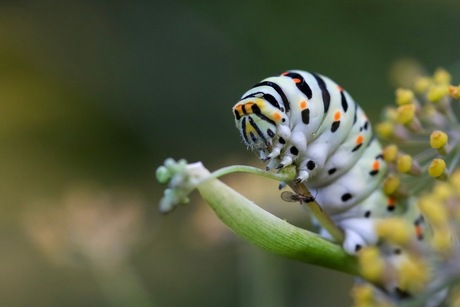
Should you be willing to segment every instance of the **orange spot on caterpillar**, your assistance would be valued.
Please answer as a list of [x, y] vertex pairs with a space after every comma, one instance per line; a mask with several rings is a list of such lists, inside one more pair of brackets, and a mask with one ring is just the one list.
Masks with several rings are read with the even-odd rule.
[[423, 234], [422, 227], [418, 224], [416, 225], [415, 226], [415, 230], [417, 238], [420, 240], [423, 238]]
[[304, 108], [305, 110], [307, 106], [306, 100], [305, 102], [304, 100], [300, 102], [300, 107], [303, 111]]
[[393, 208], [395, 205], [395, 199], [391, 197], [390, 196], [387, 200], [387, 206], [391, 208]]
[[286, 71], [287, 72], [284, 72], [280, 75], [285, 76], [290, 73]]
[[334, 115], [334, 121], [339, 121], [341, 117], [341, 115], [340, 111], [336, 111]]
[[362, 144], [362, 143], [364, 139], [365, 138], [361, 135], [357, 135], [359, 136], [356, 138], [356, 143], [357, 145]]
[[296, 83], [300, 83], [301, 81], [301, 80], [297, 78], [293, 78], [293, 81]]
[[380, 164], [378, 160], [377, 160], [375, 161], [374, 162], [372, 168], [374, 170], [378, 170], [379, 168], [379, 164]]
[[343, 88], [339, 85], [337, 85], [337, 87], [339, 91], [343, 91]]
[[274, 113], [274, 115], [273, 116], [276, 121], [282, 120], [280, 119], [282, 118], [281, 115], [279, 113]]

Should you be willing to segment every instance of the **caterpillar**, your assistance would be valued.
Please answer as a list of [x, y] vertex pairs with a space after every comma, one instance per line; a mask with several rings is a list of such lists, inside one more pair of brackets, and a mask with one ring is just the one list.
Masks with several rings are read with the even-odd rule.
[[[298, 70], [290, 70], [278, 76], [266, 78], [247, 91], [233, 107], [236, 125], [245, 144], [256, 153], [267, 169], [281, 169], [292, 164], [296, 167], [296, 183], [306, 185], [322, 209], [343, 231], [345, 236], [343, 247], [347, 253], [354, 254], [364, 246], [377, 244], [378, 238], [373, 228], [376, 220], [402, 214], [400, 206], [395, 206], [395, 199], [384, 194], [382, 190], [382, 182], [388, 171], [388, 166], [383, 159], [382, 147], [375, 137], [370, 123], [364, 111], [343, 88], [327, 77], [314, 73]], [[421, 240], [423, 236], [420, 225], [423, 221], [420, 215], [411, 213], [413, 217], [414, 232]], [[327, 231], [322, 230], [321, 235], [328, 237]]]

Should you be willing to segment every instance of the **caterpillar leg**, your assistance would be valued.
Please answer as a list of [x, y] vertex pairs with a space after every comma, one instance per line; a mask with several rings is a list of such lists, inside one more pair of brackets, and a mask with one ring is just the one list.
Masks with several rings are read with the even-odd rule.
[[[297, 178], [297, 182], [303, 181], [309, 177], [308, 173], [305, 168], [301, 168], [301, 164], [297, 163], [303, 155], [303, 149], [307, 147], [306, 140], [304, 134], [300, 131], [295, 131], [291, 134], [291, 138], [284, 144], [284, 148], [279, 157], [281, 160], [279, 164], [276, 168], [279, 169], [295, 163], [297, 167], [297, 171], [299, 175]], [[285, 140], [280, 138], [280, 141]]]
[[267, 161], [277, 157], [280, 155], [282, 150], [284, 146], [285, 145], [280, 143], [280, 142], [276, 142], [278, 143], [275, 143], [270, 153], [267, 157]]
[[[378, 240], [377, 236], [374, 231], [375, 221], [367, 219], [359, 218], [351, 218], [353, 219], [348, 219], [341, 222], [338, 222], [338, 226], [344, 231], [345, 238], [342, 244], [343, 247], [346, 252], [351, 255], [354, 255], [362, 248], [369, 245], [375, 245]], [[333, 239], [325, 229], [321, 228], [319, 233], [323, 238], [331, 240]]]
[[283, 124], [284, 125], [280, 125], [277, 127], [278, 139], [274, 140], [272, 148], [267, 160], [277, 157], [282, 153], [285, 146], [290, 140], [291, 138], [291, 131], [288, 126]]
[[259, 159], [263, 162], [265, 162], [269, 160], [268, 156], [268, 152], [264, 149], [260, 149], [259, 152]]
[[343, 243], [343, 247], [347, 253], [353, 255], [357, 253], [362, 247], [376, 244], [378, 240], [377, 236], [374, 229], [375, 225], [375, 219], [357, 218], [353, 218], [351, 219], [347, 219], [343, 221], [338, 223], [339, 227], [343, 230], [345, 235], [345, 239]]
[[303, 169], [299, 169], [298, 171], [298, 175], [295, 181], [295, 183], [300, 183], [306, 180], [310, 177], [310, 173], [307, 170]]

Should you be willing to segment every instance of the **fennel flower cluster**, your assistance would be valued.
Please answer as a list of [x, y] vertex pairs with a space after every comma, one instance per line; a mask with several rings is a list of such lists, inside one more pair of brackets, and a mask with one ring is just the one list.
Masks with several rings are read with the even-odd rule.
[[380, 244], [364, 248], [358, 255], [361, 276], [370, 283], [358, 282], [352, 291], [356, 306], [393, 306], [405, 301], [425, 306], [436, 306], [445, 301], [460, 304], [460, 296], [456, 287], [456, 281], [460, 276], [460, 249], [457, 241], [460, 221], [460, 168], [457, 167], [460, 156], [460, 127], [455, 113], [460, 95], [460, 86], [451, 86], [451, 76], [446, 70], [439, 69], [431, 76], [416, 76], [412, 88], [400, 88], [396, 90], [396, 106], [387, 108], [384, 113], [384, 119], [376, 128], [378, 135], [387, 145], [384, 149], [383, 157], [388, 164], [390, 170], [383, 183], [383, 190], [401, 213], [398, 217], [381, 220], [377, 223], [376, 231], [380, 239]]

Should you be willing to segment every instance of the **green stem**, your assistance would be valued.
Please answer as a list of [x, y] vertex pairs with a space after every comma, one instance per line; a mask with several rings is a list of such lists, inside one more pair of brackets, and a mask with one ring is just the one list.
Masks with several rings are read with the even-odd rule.
[[[236, 172], [245, 172], [288, 183], [293, 191], [300, 195], [307, 196], [311, 195], [309, 191], [305, 185], [293, 183], [296, 175], [295, 166], [288, 167], [277, 173], [268, 172], [255, 167], [238, 165], [221, 168], [215, 171], [207, 178], [205, 180], [221, 177], [221, 176]], [[313, 200], [305, 204], [310, 208], [311, 212], [319, 223], [331, 236], [334, 242], [341, 243], [344, 241], [344, 234], [328, 216], [324, 214], [321, 208], [317, 202]]]
[[283, 182], [291, 181], [295, 179], [295, 172], [294, 168], [288, 168], [280, 172], [276, 173], [268, 172], [255, 167], [240, 165], [234, 165], [232, 166], [224, 167], [213, 172], [212, 172], [210, 177], [205, 179], [206, 180], [208, 179], [221, 177], [221, 176], [236, 172], [243, 172], [250, 173]]
[[[324, 214], [319, 204], [315, 201], [305, 203], [310, 209], [311, 212], [318, 222], [331, 236], [334, 242], [341, 243], [344, 241], [344, 234], [330, 218], [328, 215]], [[290, 184], [291, 188], [298, 194], [303, 195], [309, 195], [311, 194], [304, 184]]]
[[196, 178], [207, 178], [198, 186], [198, 190], [222, 222], [238, 235], [248, 241], [278, 255], [352, 274], [358, 275], [358, 267], [356, 258], [345, 253], [341, 246], [332, 243], [311, 232], [294, 226], [264, 210], [217, 179], [206, 179], [211, 175], [203, 166], [192, 169]]

